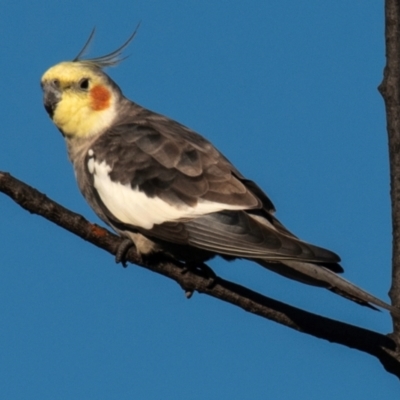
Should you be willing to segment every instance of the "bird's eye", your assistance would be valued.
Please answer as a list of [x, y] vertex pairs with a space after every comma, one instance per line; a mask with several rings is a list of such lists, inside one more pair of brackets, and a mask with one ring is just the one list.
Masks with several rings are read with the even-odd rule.
[[52, 82], [53, 86], [57, 88], [61, 87], [60, 86], [60, 82], [59, 79], [54, 79]]
[[79, 81], [79, 87], [84, 90], [88, 89], [89, 87], [89, 80], [88, 78], [84, 78]]

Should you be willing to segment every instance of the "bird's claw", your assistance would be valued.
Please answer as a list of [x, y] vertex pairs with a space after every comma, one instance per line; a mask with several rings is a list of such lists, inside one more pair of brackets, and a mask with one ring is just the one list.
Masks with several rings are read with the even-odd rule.
[[186, 291], [185, 289], [185, 295], [187, 299], [190, 299], [192, 296], [194, 292], [195, 291], [187, 289]]
[[[207, 289], [211, 289], [216, 284], [216, 280], [217, 276], [213, 270], [210, 267], [203, 263], [189, 262], [187, 262], [180, 273], [185, 274], [190, 271], [200, 272], [200, 273], [203, 277], [207, 278], [209, 282], [206, 284]], [[193, 292], [192, 290], [187, 290], [185, 293], [186, 297], [189, 298], [192, 296]]]
[[125, 269], [127, 265], [126, 257], [129, 250], [135, 244], [129, 239], [124, 239], [118, 246], [115, 256], [115, 261], [118, 265], [120, 262]]

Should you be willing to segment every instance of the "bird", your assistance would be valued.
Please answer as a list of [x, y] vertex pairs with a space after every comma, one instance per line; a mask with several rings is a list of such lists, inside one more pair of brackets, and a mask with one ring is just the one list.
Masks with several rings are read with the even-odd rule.
[[[343, 271], [339, 256], [331, 251], [308, 243], [295, 236], [275, 217], [275, 207], [263, 190], [253, 181], [246, 178], [211, 142], [187, 127], [167, 117], [151, 111], [128, 99], [104, 69], [117, 65], [124, 59], [123, 52], [136, 35], [137, 28], [127, 41], [111, 53], [95, 58], [85, 58], [84, 54], [94, 35], [94, 30], [77, 56], [71, 61], [63, 61], [49, 68], [41, 78], [44, 108], [65, 139], [69, 158], [72, 163], [79, 188], [87, 202], [100, 218], [125, 239], [123, 247], [134, 245], [141, 256], [145, 257], [157, 254], [167, 254], [189, 265], [200, 265], [216, 256], [229, 260], [247, 259], [288, 278], [307, 284], [324, 288], [362, 305], [375, 309], [382, 308], [394, 312], [398, 310], [340, 276]], [[122, 258], [125, 249], [119, 249], [118, 259]]]

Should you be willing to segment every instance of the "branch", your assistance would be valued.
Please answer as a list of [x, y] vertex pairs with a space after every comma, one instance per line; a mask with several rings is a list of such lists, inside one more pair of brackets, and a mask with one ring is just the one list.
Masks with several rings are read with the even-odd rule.
[[[392, 253], [392, 285], [389, 293], [393, 306], [400, 307], [400, 5], [398, 0], [386, 0], [385, 5], [385, 17], [386, 25], [385, 30], [386, 52], [386, 63], [383, 80], [378, 88], [384, 100], [386, 109], [387, 128], [389, 143], [390, 175], [391, 185], [392, 221], [393, 248]], [[396, 343], [400, 344], [400, 320], [394, 320], [394, 330], [393, 337]]]
[[[166, 258], [148, 261], [144, 260], [131, 248], [127, 255], [127, 260], [142, 267], [165, 276], [175, 281], [185, 290], [190, 292], [195, 291], [208, 295], [232, 304], [252, 313], [298, 331], [335, 343], [341, 344], [377, 357], [388, 371], [400, 378], [400, 359], [396, 351], [395, 342], [388, 336], [352, 325], [337, 321], [308, 312], [261, 295], [244, 287], [217, 277], [211, 288], [208, 280], [201, 271], [191, 270], [185, 272], [184, 265], [177, 261]], [[7, 173], [0, 172], [0, 191], [6, 194], [22, 207], [32, 213], [38, 214], [87, 241], [114, 255], [123, 239], [111, 233], [105, 229], [89, 222], [81, 216], [63, 207], [35, 189], [16, 179]]]

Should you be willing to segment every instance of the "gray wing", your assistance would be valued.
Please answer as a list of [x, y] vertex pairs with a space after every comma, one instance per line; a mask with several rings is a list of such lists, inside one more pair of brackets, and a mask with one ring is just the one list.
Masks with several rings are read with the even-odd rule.
[[[192, 218], [183, 215], [181, 219], [153, 225], [150, 230], [119, 220], [103, 205], [102, 209], [112, 225], [140, 232], [146, 236], [166, 242], [194, 247], [225, 256], [269, 260], [274, 262], [284, 260], [298, 260], [323, 263], [336, 272], [341, 272], [342, 268], [337, 264], [339, 257], [330, 251], [302, 242], [289, 232], [272, 215], [274, 208], [272, 203], [264, 192], [253, 182], [246, 179], [234, 168], [232, 164], [207, 141], [199, 135], [185, 127], [165, 117], [150, 113], [135, 118], [115, 127], [99, 138], [92, 148], [99, 163], [105, 161], [111, 168], [109, 175], [112, 181], [138, 189], [149, 198], [159, 198], [173, 207], [196, 207], [200, 202], [221, 203], [221, 211], [196, 216]], [[228, 207], [238, 207], [234, 211]]]
[[141, 125], [132, 123], [115, 127], [99, 138], [93, 147], [98, 161], [105, 160], [111, 168], [110, 176], [112, 180], [138, 188], [150, 197], [157, 196], [172, 204], [182, 202], [188, 205], [195, 205], [200, 200], [229, 204], [235, 204], [247, 209], [264, 207], [270, 211], [274, 209], [272, 203], [268, 198], [254, 183], [247, 180], [208, 142], [193, 132], [190, 138], [186, 138], [179, 134], [183, 127], [176, 123], [177, 131], [173, 138], [161, 129], [157, 129], [149, 125]]
[[[399, 315], [399, 311], [335, 274], [343, 271], [337, 255], [329, 251], [301, 241], [290, 232], [273, 216], [274, 206], [266, 195], [255, 183], [244, 178], [221, 153], [202, 137], [189, 129], [167, 118], [141, 108], [131, 103], [127, 104], [133, 109], [123, 121], [101, 136], [92, 144], [86, 155], [84, 165], [77, 171], [84, 176], [83, 193], [100, 217], [121, 232], [141, 233], [171, 253], [176, 254], [184, 260], [204, 260], [216, 254], [228, 259], [237, 257], [251, 259], [263, 266], [287, 277], [306, 283], [323, 287], [363, 305], [374, 308], [373, 304], [385, 308]], [[140, 211], [145, 215], [139, 218]]]

